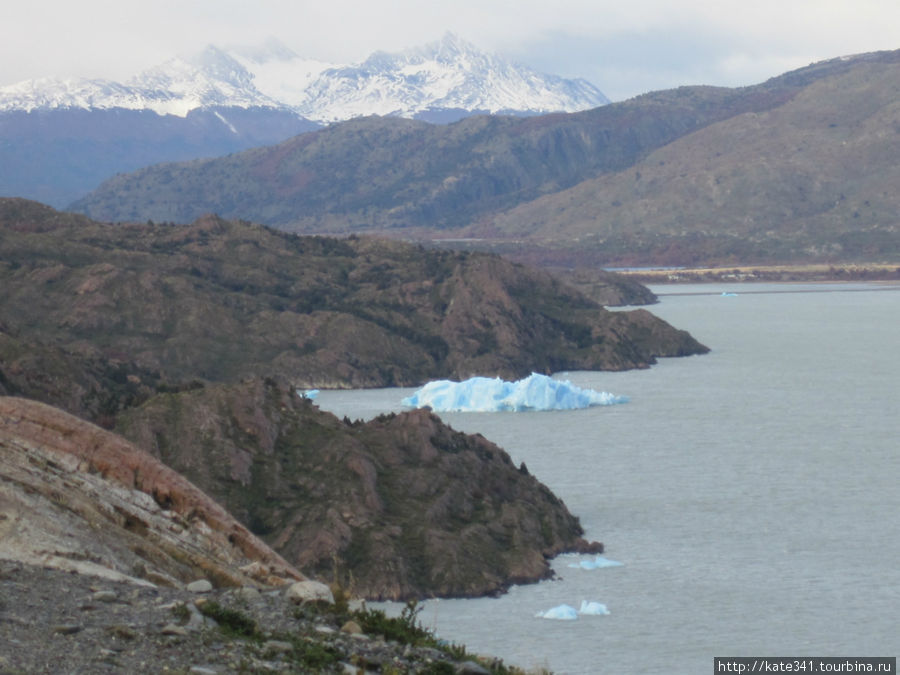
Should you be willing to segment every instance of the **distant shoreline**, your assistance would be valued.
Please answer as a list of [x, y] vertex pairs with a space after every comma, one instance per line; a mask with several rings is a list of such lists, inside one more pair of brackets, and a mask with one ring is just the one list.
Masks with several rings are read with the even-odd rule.
[[887, 281], [900, 280], [900, 263], [817, 263], [812, 264], [756, 265], [740, 265], [715, 267], [618, 269], [617, 273], [644, 284], [691, 283], [713, 283], [794, 282]]

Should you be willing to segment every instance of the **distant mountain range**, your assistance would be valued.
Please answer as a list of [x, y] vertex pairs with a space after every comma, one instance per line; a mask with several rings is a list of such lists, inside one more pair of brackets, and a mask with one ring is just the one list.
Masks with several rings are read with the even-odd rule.
[[900, 194], [894, 188], [900, 180], [900, 140], [896, 111], [900, 101], [900, 54], [899, 50], [832, 59], [745, 88], [687, 87], [652, 93], [582, 112], [531, 117], [472, 117], [444, 127], [398, 118], [367, 118], [348, 121], [271, 146], [211, 160], [155, 166], [111, 179], [72, 208], [99, 220], [188, 222], [208, 211], [306, 233], [380, 232], [410, 238], [456, 240], [458, 245], [485, 247], [533, 262], [567, 265], [718, 264], [787, 261], [888, 261], [900, 258]]
[[[153, 111], [158, 114], [183, 117], [199, 109], [267, 109], [288, 111], [305, 120], [323, 124], [369, 115], [396, 116], [446, 122], [476, 113], [536, 114], [589, 109], [610, 102], [600, 91], [584, 79], [569, 80], [541, 73], [484, 51], [448, 32], [440, 41], [397, 53], [377, 52], [359, 64], [337, 65], [302, 58], [273, 38], [260, 47], [221, 48], [213, 45], [190, 57], [177, 57], [141, 73], [124, 83], [93, 79], [38, 79], [0, 88], [0, 112], [27, 112], [68, 109]], [[231, 123], [222, 117], [225, 127]]]
[[537, 114], [553, 111], [583, 110], [609, 102], [601, 92], [585, 80], [568, 80], [540, 73], [479, 50], [450, 33], [436, 43], [394, 54], [377, 52], [360, 64], [331, 64], [303, 59], [275, 40], [254, 48], [209, 46], [193, 56], [175, 58], [139, 74], [124, 83], [95, 79], [38, 79], [0, 87], [0, 196], [22, 196], [63, 208], [111, 176], [161, 162], [216, 156], [277, 142], [328, 123], [369, 115], [413, 117], [434, 122], [448, 122], [477, 113]]

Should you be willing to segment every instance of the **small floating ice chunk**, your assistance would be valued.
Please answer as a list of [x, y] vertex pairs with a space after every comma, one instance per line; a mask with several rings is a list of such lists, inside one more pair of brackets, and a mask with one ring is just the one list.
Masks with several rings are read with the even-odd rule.
[[320, 389], [311, 389], [303, 392], [302, 395], [303, 398], [306, 398], [311, 400], [316, 398], [316, 396], [320, 393]]
[[577, 563], [571, 563], [567, 566], [571, 568], [590, 570], [607, 567], [615, 567], [624, 565], [623, 563], [598, 555], [592, 560], [584, 560]]
[[538, 612], [535, 616], [538, 618], [558, 620], [577, 620], [577, 613], [575, 608], [566, 604], [563, 604], [552, 608], [544, 612]]
[[737, 297], [737, 294], [732, 292], [722, 292], [721, 297]]
[[556, 380], [547, 376], [534, 373], [530, 376], [515, 382], [504, 381], [499, 378], [473, 377], [462, 382], [443, 380], [429, 382], [410, 396], [402, 400], [403, 405], [417, 408], [428, 407], [437, 412], [490, 412], [513, 411], [564, 410], [580, 409], [600, 405], [610, 405], [627, 402], [627, 397], [577, 387], [568, 381]]
[[610, 613], [606, 605], [598, 602], [589, 602], [582, 600], [578, 614], [585, 615], [609, 615]]

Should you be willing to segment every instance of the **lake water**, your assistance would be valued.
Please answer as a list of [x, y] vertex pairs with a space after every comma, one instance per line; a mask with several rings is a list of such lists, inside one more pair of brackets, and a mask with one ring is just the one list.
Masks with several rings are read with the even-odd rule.
[[[562, 556], [553, 561], [560, 580], [516, 587], [499, 599], [425, 601], [420, 620], [443, 638], [524, 668], [548, 668], [555, 672], [629, 674], [712, 673], [713, 656], [898, 656], [900, 645], [900, 286], [871, 284], [654, 286], [662, 301], [650, 310], [710, 346], [710, 355], [664, 360], [649, 370], [614, 373], [577, 372], [561, 374], [577, 385], [629, 396], [629, 404], [562, 412], [442, 414], [454, 429], [485, 434], [552, 489], [581, 520], [588, 538], [605, 542], [607, 556], [625, 565], [587, 571], [567, 566], [590, 557]], [[401, 408], [399, 401], [412, 389], [320, 393], [320, 407], [355, 419]], [[564, 603], [578, 608], [582, 600], [604, 602], [611, 614], [560, 621], [535, 618], [536, 613]]]

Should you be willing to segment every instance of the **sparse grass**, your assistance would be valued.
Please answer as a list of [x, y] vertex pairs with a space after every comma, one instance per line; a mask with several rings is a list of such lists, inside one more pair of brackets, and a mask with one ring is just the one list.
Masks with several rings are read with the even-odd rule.
[[248, 638], [258, 640], [262, 638], [257, 625], [255, 621], [244, 613], [234, 609], [225, 607], [214, 601], [207, 601], [199, 607], [201, 613], [213, 619], [218, 623], [220, 630], [230, 637]]
[[404, 645], [423, 646], [441, 649], [441, 644], [431, 631], [422, 627], [418, 620], [418, 615], [422, 609], [414, 599], [406, 603], [400, 617], [388, 617], [384, 611], [372, 609], [367, 607], [352, 613], [352, 618], [357, 621], [365, 633], [384, 636], [385, 640], [392, 640]]
[[173, 606], [171, 610], [174, 617], [182, 624], [187, 623], [190, 617], [190, 612], [186, 604], [180, 603]]

